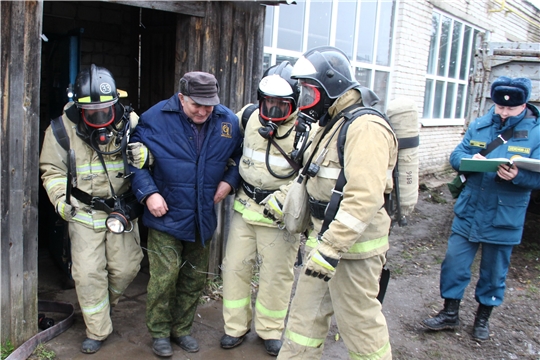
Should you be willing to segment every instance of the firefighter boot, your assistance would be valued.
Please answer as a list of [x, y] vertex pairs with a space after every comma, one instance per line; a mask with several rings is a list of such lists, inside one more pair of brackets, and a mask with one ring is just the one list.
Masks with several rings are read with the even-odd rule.
[[268, 354], [273, 356], [277, 356], [282, 346], [282, 340], [269, 339], [268, 340], [264, 340], [264, 342], [265, 348]]
[[82, 342], [81, 351], [82, 352], [86, 354], [91, 354], [95, 353], [101, 348], [103, 341], [96, 340], [94, 339], [87, 338]]
[[431, 330], [437, 331], [447, 329], [453, 329], [459, 326], [459, 313], [460, 299], [445, 299], [444, 305], [444, 309], [439, 312], [435, 317], [423, 320], [422, 323], [424, 326]]
[[493, 306], [488, 306], [479, 304], [474, 323], [472, 335], [475, 340], [482, 341], [489, 339], [489, 318], [492, 312]]

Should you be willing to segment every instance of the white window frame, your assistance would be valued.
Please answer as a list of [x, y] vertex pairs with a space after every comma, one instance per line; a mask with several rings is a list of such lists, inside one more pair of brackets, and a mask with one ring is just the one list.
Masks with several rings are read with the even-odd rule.
[[[436, 83], [441, 80], [445, 84], [441, 98], [445, 103], [447, 84], [453, 82], [456, 86], [453, 96], [452, 101], [455, 107], [459, 85], [464, 85], [463, 100], [462, 106], [464, 117], [456, 118], [424, 118], [422, 113], [422, 117], [419, 122], [425, 127], [436, 126], [464, 126], [466, 119], [466, 108], [469, 86], [470, 66], [471, 58], [475, 53], [474, 43], [475, 39], [474, 35], [476, 31], [484, 32], [484, 30], [476, 26], [461, 19], [444, 12], [438, 9], [434, 9], [433, 13], [439, 14], [441, 20], [445, 17], [452, 19], [452, 26], [450, 29], [450, 38], [448, 42], [448, 49], [445, 61], [446, 64], [444, 77], [437, 75], [437, 70], [438, 62], [435, 66], [434, 74], [426, 74], [425, 80], [433, 80], [433, 90], [429, 99], [432, 113], [436, 94], [435, 94]], [[449, 66], [448, 66], [451, 53], [451, 49], [453, 38], [453, 26], [456, 21], [460, 22], [462, 25], [461, 37], [459, 41], [458, 53], [457, 58], [458, 62], [457, 66], [458, 77], [454, 78], [448, 77]], [[467, 73], [464, 80], [459, 79], [459, 70], [461, 65], [464, 36], [466, 25], [471, 28], [469, 48], [467, 58]], [[435, 51], [434, 58], [438, 60], [440, 47], [441, 31], [443, 20], [438, 23], [438, 37], [435, 43]], [[424, 103], [426, 100], [426, 95], [424, 95]], [[444, 107], [442, 110], [444, 117]]]
[[[392, 40], [390, 62], [388, 66], [377, 65], [377, 54], [380, 18], [378, 15], [375, 26], [375, 34], [373, 54], [373, 59], [371, 63], [361, 62], [356, 60], [356, 54], [358, 47], [359, 16], [361, 11], [362, 0], [357, 0], [356, 12], [354, 28], [353, 46], [351, 64], [353, 68], [353, 74], [355, 74], [357, 68], [364, 68], [371, 71], [370, 84], [361, 84], [371, 89], [374, 89], [375, 75], [376, 71], [388, 72], [389, 76], [387, 88], [387, 94], [378, 94], [383, 98], [389, 95], [391, 87], [395, 53], [395, 44]], [[279, 17], [281, 6], [295, 6], [293, 5], [282, 5], [273, 7], [274, 12], [271, 41], [271, 46], [264, 46], [264, 54], [270, 55], [270, 66], [275, 65], [277, 56], [284, 56], [296, 58], [300, 58], [307, 50], [311, 4], [312, 0], [305, 0], [305, 4], [304, 21], [302, 37], [302, 51], [295, 51], [277, 48]], [[329, 46], [335, 46], [337, 27], [337, 11], [340, 0], [327, 0], [332, 2], [332, 12], [331, 16]], [[391, 30], [394, 40], [397, 23], [398, 8], [401, 0], [395, 0], [394, 15], [393, 13], [394, 23]], [[375, 0], [377, 3], [377, 14], [380, 14], [381, 8], [381, 0]], [[366, 1], [374, 1], [372, 0], [363, 0]]]

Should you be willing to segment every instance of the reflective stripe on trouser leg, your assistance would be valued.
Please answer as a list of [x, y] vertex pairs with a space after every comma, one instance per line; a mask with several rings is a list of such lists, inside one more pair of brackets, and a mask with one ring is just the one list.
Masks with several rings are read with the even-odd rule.
[[300, 275], [293, 300], [289, 312], [289, 316], [286, 329], [284, 335], [284, 342], [278, 356], [278, 360], [300, 359], [305, 360], [309, 360], [320, 359], [323, 351], [324, 342], [330, 327], [331, 317], [333, 314], [333, 310], [328, 287], [328, 283], [320, 279], [305, 275], [303, 271]]
[[273, 339], [281, 339], [288, 308], [294, 277], [293, 268], [299, 245], [299, 235], [292, 236], [288, 231], [275, 228], [256, 226], [257, 238], [257, 247], [260, 260], [259, 285], [255, 307], [255, 328], [258, 335], [264, 340]]
[[69, 222], [69, 233], [71, 244], [72, 268], [72, 274], [76, 287], [76, 292], [86, 327], [86, 337], [96, 340], [105, 340], [112, 331], [112, 323], [110, 318], [109, 309], [108, 275], [106, 268], [106, 248], [105, 244], [106, 232], [97, 232], [80, 224], [73, 222]]
[[140, 265], [143, 255], [140, 245], [139, 229], [135, 221], [133, 231], [128, 233], [118, 234], [107, 232], [106, 250], [107, 258], [107, 266], [109, 285], [109, 299], [111, 306], [115, 306], [126, 289], [137, 275], [140, 269]]
[[252, 317], [251, 294], [251, 282], [255, 265], [256, 249], [256, 244], [254, 226], [245, 223], [241, 214], [235, 211], [233, 215], [225, 251], [225, 257], [223, 261], [222, 271], [223, 283], [223, 304], [224, 332], [228, 335], [235, 337], [243, 336], [251, 326]]
[[199, 301], [205, 286], [208, 273], [209, 251], [209, 240], [206, 241], [207, 246], [203, 247], [198, 234], [196, 234], [196, 242], [192, 242], [182, 241], [183, 249], [181, 254], [182, 262], [176, 285], [176, 297], [171, 301], [172, 307], [171, 311], [173, 319], [171, 331], [171, 335], [176, 337], [190, 334], [193, 322]]
[[392, 355], [389, 340], [388, 330], [385, 318], [382, 312], [382, 306], [376, 298], [379, 290], [379, 279], [385, 259], [385, 255], [377, 255], [366, 259], [354, 260], [342, 259], [337, 268], [335, 276], [328, 282], [335, 316], [340, 334], [349, 351], [350, 359], [367, 360], [391, 359]]

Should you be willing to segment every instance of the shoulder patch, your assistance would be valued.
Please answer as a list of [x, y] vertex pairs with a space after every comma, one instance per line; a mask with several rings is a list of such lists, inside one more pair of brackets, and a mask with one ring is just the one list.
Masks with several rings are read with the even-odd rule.
[[485, 149], [487, 145], [486, 142], [481, 141], [471, 140], [470, 143], [471, 146], [476, 147], [483, 148]]
[[223, 122], [221, 126], [221, 137], [230, 138], [232, 138], [232, 125], [231, 123]]
[[508, 152], [519, 153], [526, 154], [530, 154], [531, 150], [530, 148], [521, 147], [515, 146], [508, 146]]
[[526, 130], [521, 130], [517, 131], [514, 131], [513, 136], [516, 139], [527, 139], [528, 137], [528, 131]]

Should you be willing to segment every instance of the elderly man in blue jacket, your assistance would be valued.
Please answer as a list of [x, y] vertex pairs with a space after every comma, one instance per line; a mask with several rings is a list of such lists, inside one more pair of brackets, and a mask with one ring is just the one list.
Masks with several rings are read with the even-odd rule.
[[[473, 172], [468, 174], [465, 187], [457, 199], [454, 209], [455, 216], [445, 258], [441, 266], [440, 291], [445, 307], [434, 317], [423, 320], [423, 325], [432, 330], [453, 329], [459, 325], [459, 305], [471, 277], [471, 266], [481, 243], [480, 275], [475, 290], [475, 299], [479, 304], [473, 327], [472, 335], [475, 340], [481, 341], [489, 339], [489, 318], [494, 306], [499, 306], [503, 301], [506, 278], [513, 246], [518, 245], [521, 241], [526, 211], [532, 189], [540, 189], [540, 173], [518, 168], [511, 164], [499, 165], [497, 172]], [[504, 76], [495, 80], [491, 87], [491, 99], [495, 104], [488, 113], [472, 122], [469, 126], [463, 140], [450, 155], [450, 164], [458, 171], [461, 159], [508, 158], [523, 157], [539, 160], [540, 156], [540, 114], [536, 107], [527, 103], [533, 86], [528, 78], [509, 78]], [[500, 136], [504, 139], [484, 157], [479, 151], [491, 148], [490, 144]]]
[[150, 269], [146, 312], [147, 326], [153, 339], [153, 352], [160, 356], [173, 356], [170, 339], [187, 352], [195, 352], [199, 350], [198, 342], [190, 335], [197, 304], [205, 284], [209, 253], [209, 243], [217, 224], [217, 220], [214, 205], [222, 200], [234, 189], [238, 187], [240, 179], [237, 165], [241, 156], [242, 136], [237, 117], [228, 108], [219, 104], [218, 83], [213, 75], [202, 72], [188, 72], [180, 79], [180, 92], [169, 99], [160, 102], [141, 115], [139, 122], [131, 138], [131, 143], [143, 143], [154, 157], [151, 167], [131, 168], [133, 172], [132, 187], [138, 199], [146, 205], [142, 222], [149, 228], [148, 239], [148, 254]]

